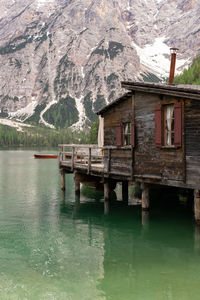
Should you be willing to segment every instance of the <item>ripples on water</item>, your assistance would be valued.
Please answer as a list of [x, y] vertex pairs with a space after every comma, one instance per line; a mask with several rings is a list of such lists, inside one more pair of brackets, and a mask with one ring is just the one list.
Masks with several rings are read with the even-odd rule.
[[150, 217], [144, 215], [142, 220], [140, 207], [136, 206], [125, 207], [122, 202], [113, 201], [111, 213], [105, 218], [103, 214], [103, 203], [102, 194], [81, 194], [81, 204], [75, 201], [73, 175], [66, 176], [66, 191], [64, 195], [60, 189], [60, 178], [57, 160], [34, 160], [32, 151], [0, 151], [0, 299], [32, 299], [87, 300], [105, 299], [120, 300], [139, 299], [143, 300], [172, 299], [179, 300], [192, 299], [199, 299], [200, 273], [200, 230], [194, 226], [192, 212], [184, 205], [179, 203], [175, 205], [168, 199], [153, 199]]

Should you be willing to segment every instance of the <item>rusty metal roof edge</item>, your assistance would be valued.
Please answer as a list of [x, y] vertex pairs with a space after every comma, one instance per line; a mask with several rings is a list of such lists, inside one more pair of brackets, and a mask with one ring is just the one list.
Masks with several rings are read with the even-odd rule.
[[125, 100], [132, 96], [132, 93], [130, 92], [128, 92], [124, 94], [120, 97], [113, 101], [107, 105], [103, 107], [103, 108], [96, 112], [94, 112], [98, 115], [100, 115], [104, 113], [112, 107], [117, 104], [120, 103], [120, 102]]

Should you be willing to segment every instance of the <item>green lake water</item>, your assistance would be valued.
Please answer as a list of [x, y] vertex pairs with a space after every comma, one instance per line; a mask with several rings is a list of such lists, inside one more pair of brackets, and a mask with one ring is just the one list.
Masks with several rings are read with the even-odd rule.
[[127, 207], [120, 201], [113, 202], [110, 215], [104, 217], [102, 193], [88, 193], [87, 189], [81, 195], [81, 202], [75, 201], [73, 175], [66, 175], [66, 190], [65, 195], [60, 188], [60, 178], [57, 160], [37, 160], [33, 158], [34, 151], [17, 151], [0, 151], [0, 299], [14, 299], [103, 300], [173, 300], [200, 299], [200, 230], [194, 225], [192, 212], [185, 203], [175, 203], [166, 195], [161, 199], [153, 199], [151, 203], [151, 214], [142, 219], [140, 206], [131, 206]]

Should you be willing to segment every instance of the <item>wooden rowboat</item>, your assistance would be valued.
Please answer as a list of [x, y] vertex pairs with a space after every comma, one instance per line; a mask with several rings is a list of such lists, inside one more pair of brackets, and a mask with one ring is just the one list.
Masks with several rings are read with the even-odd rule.
[[39, 159], [54, 159], [58, 158], [58, 155], [54, 154], [34, 154], [34, 158]]

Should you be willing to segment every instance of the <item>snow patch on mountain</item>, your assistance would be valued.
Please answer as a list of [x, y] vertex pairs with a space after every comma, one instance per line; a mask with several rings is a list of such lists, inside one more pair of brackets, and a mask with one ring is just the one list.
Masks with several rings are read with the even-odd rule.
[[44, 124], [45, 126], [50, 128], [53, 129], [55, 128], [54, 125], [50, 124], [44, 120], [43, 116], [44, 114], [52, 105], [57, 103], [57, 102], [54, 98], [52, 101], [48, 103], [44, 110], [41, 111], [40, 116], [40, 120], [39, 122]]
[[38, 8], [42, 6], [47, 5], [50, 3], [52, 3], [56, 1], [54, 0], [37, 0], [36, 3]]
[[79, 98], [75, 98], [76, 106], [79, 113], [79, 121], [72, 125], [71, 128], [72, 130], [83, 129], [83, 125], [84, 125], [87, 118], [85, 114], [85, 109], [83, 103], [83, 98], [85, 97], [81, 96]]
[[31, 116], [32, 116], [37, 105], [38, 104], [36, 100], [34, 100], [25, 107], [16, 111], [17, 112], [11, 112], [10, 111], [9, 116], [11, 119], [14, 118], [19, 121], [23, 121], [23, 122]]
[[131, 9], [130, 0], [128, 2], [127, 10], [130, 11]]
[[34, 126], [22, 123], [7, 119], [1, 118], [0, 119], [0, 124], [3, 125], [4, 125], [18, 129], [16, 130], [22, 132], [23, 132], [23, 127], [32, 127]]
[[81, 68], [81, 72], [82, 78], [85, 78], [84, 67], [82, 66]]
[[[155, 73], [160, 77], [168, 77], [169, 75], [170, 61], [169, 51], [169, 47], [163, 42], [166, 40], [166, 37], [158, 37], [160, 38], [156, 38], [153, 44], [148, 44], [143, 48], [140, 47], [133, 42], [132, 41], [132, 46], [136, 48], [137, 53], [140, 58], [140, 60], [143, 65], [151, 70], [154, 70], [154, 74]], [[187, 60], [182, 59], [178, 59], [178, 57], [177, 56], [176, 67], [176, 74], [179, 74], [183, 68], [187, 63]]]

